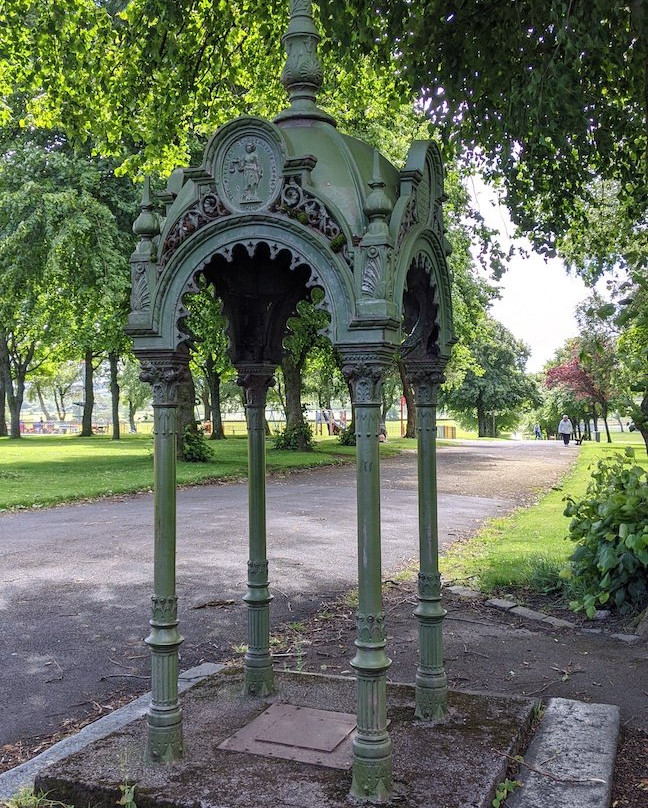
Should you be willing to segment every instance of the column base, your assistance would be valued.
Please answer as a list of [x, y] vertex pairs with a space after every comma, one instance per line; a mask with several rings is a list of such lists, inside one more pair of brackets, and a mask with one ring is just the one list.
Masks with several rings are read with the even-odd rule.
[[416, 696], [415, 717], [422, 720], [441, 722], [447, 718], [448, 708], [448, 695], [447, 678], [445, 673], [431, 676], [417, 673], [416, 682]]
[[184, 750], [182, 720], [181, 713], [173, 718], [179, 722], [169, 726], [159, 726], [151, 725], [150, 720], [158, 717], [149, 715], [148, 736], [145, 757], [145, 763], [168, 763], [182, 759], [184, 755]]
[[272, 667], [250, 667], [246, 664], [244, 668], [244, 679], [243, 694], [247, 696], [260, 697], [270, 696], [274, 691], [274, 672]]
[[351, 796], [361, 800], [373, 803], [388, 803], [392, 797], [393, 785], [391, 750], [386, 757], [375, 759], [360, 757], [354, 752], [352, 775]]

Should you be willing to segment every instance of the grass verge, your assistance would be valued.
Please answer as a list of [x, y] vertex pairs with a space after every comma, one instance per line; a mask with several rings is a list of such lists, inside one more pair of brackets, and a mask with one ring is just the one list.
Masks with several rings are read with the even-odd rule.
[[[33, 436], [18, 440], [0, 439], [0, 510], [45, 506], [100, 497], [150, 490], [153, 484], [153, 436], [127, 436], [116, 442], [103, 435], [84, 439], [73, 436]], [[178, 462], [177, 479], [180, 485], [189, 485], [245, 477], [247, 473], [247, 438], [232, 437], [224, 441], [213, 441], [214, 458], [206, 463]], [[267, 445], [267, 469], [272, 473], [350, 462], [355, 454], [355, 448], [341, 446], [336, 438], [317, 441], [314, 452], [304, 453], [274, 450], [270, 440]], [[381, 445], [381, 455], [385, 457], [394, 455], [404, 448], [415, 448], [416, 440], [398, 438]]]
[[590, 480], [592, 466], [600, 458], [612, 452], [621, 452], [630, 444], [635, 450], [637, 463], [648, 469], [648, 462], [643, 443], [632, 435], [618, 437], [614, 444], [585, 443], [580, 449], [577, 463], [561, 483], [543, 496], [536, 505], [518, 510], [508, 516], [490, 520], [476, 535], [466, 542], [455, 545], [439, 561], [444, 578], [490, 593], [510, 589], [529, 589], [541, 592], [550, 590], [555, 584], [560, 570], [565, 567], [575, 546], [568, 538], [569, 518], [562, 515], [565, 505], [564, 498], [568, 495], [578, 498], [583, 496]]

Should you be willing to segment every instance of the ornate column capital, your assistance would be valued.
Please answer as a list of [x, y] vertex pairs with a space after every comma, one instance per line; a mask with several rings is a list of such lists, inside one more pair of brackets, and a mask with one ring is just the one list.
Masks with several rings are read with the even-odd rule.
[[170, 351], [141, 353], [138, 358], [142, 369], [139, 377], [141, 381], [148, 383], [152, 386], [154, 406], [175, 406], [177, 402], [177, 393], [179, 385], [188, 380], [189, 376], [189, 356]]
[[344, 362], [341, 371], [351, 386], [354, 405], [381, 405], [381, 397], [382, 383], [385, 371], [391, 359], [391, 355], [389, 351], [381, 347], [380, 349], [363, 351], [357, 349], [353, 351], [340, 349]]
[[444, 374], [444, 364], [437, 362], [424, 362], [404, 361], [407, 376], [414, 390], [416, 402], [416, 405], [420, 407], [435, 407], [437, 402], [437, 395], [439, 386], [445, 382], [446, 378]]
[[241, 363], [235, 366], [238, 372], [237, 380], [237, 384], [244, 389], [246, 397], [246, 406], [251, 407], [265, 407], [267, 392], [269, 388], [275, 384], [274, 374], [276, 369], [274, 365], [268, 364]]

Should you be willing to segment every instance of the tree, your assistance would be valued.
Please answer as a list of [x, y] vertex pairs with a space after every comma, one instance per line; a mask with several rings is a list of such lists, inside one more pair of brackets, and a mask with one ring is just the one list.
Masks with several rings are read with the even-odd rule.
[[470, 347], [475, 367], [466, 372], [459, 386], [447, 385], [441, 390], [441, 403], [467, 422], [477, 422], [479, 437], [495, 437], [501, 428], [515, 426], [521, 407], [540, 404], [538, 391], [533, 379], [525, 374], [524, 369], [529, 353], [528, 347], [496, 320], [488, 318], [483, 333]]
[[346, 0], [343, 4], [322, 0], [322, 17], [329, 33], [348, 51], [373, 52], [384, 60], [394, 60], [410, 88], [423, 96], [425, 109], [449, 147], [469, 161], [481, 163], [490, 177], [501, 177], [511, 215], [536, 244], [552, 250], [558, 236], [582, 227], [582, 204], [591, 200], [594, 178], [615, 182], [617, 198], [629, 222], [640, 222], [647, 208], [646, 182], [648, 135], [648, 29], [645, 5], [637, 1], [590, 0], [585, 3], [557, 3], [552, 0], [520, 0], [514, 3], [453, 3], [442, 0], [412, 3], [407, 0], [390, 0], [382, 4], [379, 12], [370, 0]]
[[559, 386], [568, 391], [576, 401], [582, 401], [587, 403], [597, 430], [597, 418], [599, 411], [606, 429], [607, 443], [611, 442], [608, 420], [609, 407], [616, 393], [614, 378], [617, 361], [615, 342], [609, 335], [590, 333], [568, 341], [563, 356], [563, 360], [547, 370], [545, 384], [550, 389]]
[[[319, 340], [317, 344], [311, 348], [307, 356], [304, 372], [304, 379], [303, 390], [305, 395], [309, 395], [317, 401], [318, 408], [327, 413], [333, 410], [333, 401], [344, 403], [348, 397], [348, 387], [340, 369], [341, 360], [329, 340]], [[327, 422], [329, 435], [334, 434], [334, 426], [330, 419]]]
[[79, 362], [66, 360], [62, 361], [54, 356], [50, 360], [42, 364], [38, 370], [31, 374], [31, 387], [28, 396], [31, 400], [37, 398], [46, 420], [51, 420], [51, 416], [47, 408], [45, 397], [50, 396], [54, 403], [58, 420], [64, 422], [67, 412], [67, 404], [66, 400], [76, 382], [79, 378]]
[[123, 362], [119, 379], [120, 386], [127, 403], [129, 425], [131, 433], [136, 433], [135, 414], [151, 401], [151, 389], [149, 385], [141, 381], [139, 377], [141, 370], [140, 363], [131, 356], [126, 356]]
[[190, 312], [187, 325], [194, 337], [192, 357], [196, 367], [204, 377], [207, 405], [205, 417], [211, 421], [212, 429], [210, 438], [214, 440], [225, 439], [221, 411], [221, 380], [234, 378], [235, 372], [227, 353], [228, 341], [226, 334], [226, 319], [223, 314], [221, 301], [214, 296], [213, 288], [203, 286], [200, 291], [188, 299], [187, 305]]
[[47, 131], [20, 131], [0, 130], [4, 152], [0, 160], [0, 274], [7, 292], [2, 301], [6, 336], [0, 356], [4, 361], [5, 387], [10, 376], [15, 386], [8, 397], [16, 421], [22, 403], [25, 376], [56, 350], [57, 356], [83, 358], [86, 370], [82, 435], [91, 434], [93, 393], [92, 378], [94, 358], [106, 352], [119, 353], [126, 341], [121, 326], [125, 312], [129, 282], [125, 257], [132, 248], [131, 222], [134, 209], [134, 193], [130, 182], [116, 178], [108, 163], [74, 151], [62, 135]]
[[33, 183], [25, 186], [18, 192], [0, 192], [0, 283], [3, 293], [0, 299], [0, 368], [10, 414], [10, 438], [20, 438], [20, 414], [24, 398], [26, 378], [46, 361], [48, 353], [47, 340], [56, 327], [58, 321], [51, 300], [53, 289], [50, 283], [53, 263], [58, 256], [50, 249], [50, 238], [60, 222], [60, 208], [56, 196], [46, 195]]
[[302, 401], [302, 379], [308, 355], [312, 348], [326, 340], [320, 334], [321, 330], [326, 327], [328, 320], [327, 313], [317, 308], [317, 303], [321, 300], [323, 293], [316, 288], [312, 293], [312, 301], [301, 301], [297, 306], [297, 316], [288, 319], [288, 333], [284, 340], [284, 349], [281, 367], [284, 384], [286, 427], [282, 444], [284, 448], [294, 448], [300, 451], [307, 451], [310, 447], [310, 427], [305, 423]]

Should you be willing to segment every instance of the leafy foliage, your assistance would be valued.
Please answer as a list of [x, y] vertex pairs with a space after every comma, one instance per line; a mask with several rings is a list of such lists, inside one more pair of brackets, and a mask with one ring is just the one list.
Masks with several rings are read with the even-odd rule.
[[188, 462], [201, 463], [209, 462], [214, 456], [213, 449], [205, 439], [202, 429], [198, 427], [186, 426], [184, 433], [183, 450], [182, 455], [184, 460]]
[[274, 438], [274, 449], [300, 451], [313, 451], [313, 434], [310, 425], [304, 418], [293, 425], [288, 426]]
[[528, 404], [539, 404], [539, 395], [534, 380], [525, 374], [524, 368], [528, 354], [528, 347], [517, 339], [503, 326], [495, 320], [487, 319], [483, 329], [470, 346], [473, 364], [459, 385], [448, 384], [442, 389], [441, 402], [467, 423], [477, 423], [480, 436], [496, 436], [498, 429], [505, 426], [515, 426], [520, 409]]
[[595, 468], [585, 497], [579, 501], [570, 496], [564, 514], [571, 517], [568, 537], [578, 545], [572, 556], [571, 575], [579, 580], [585, 591], [583, 597], [570, 603], [575, 610], [584, 609], [591, 618], [598, 605], [612, 604], [622, 612], [643, 606], [648, 597], [647, 581], [648, 561], [648, 473], [634, 463], [634, 450], [626, 448], [624, 456], [619, 454], [599, 460]]
[[456, 3], [441, 0], [413, 3], [408, 0], [391, 0], [382, 4], [379, 14], [370, 0], [348, 0], [343, 4], [322, 0], [322, 18], [331, 35], [337, 37], [345, 49], [377, 53], [383, 60], [393, 60], [414, 91], [422, 93], [426, 110], [433, 123], [440, 128], [444, 142], [468, 161], [481, 161], [491, 175], [503, 177], [507, 203], [517, 221], [536, 243], [552, 250], [556, 235], [584, 225], [583, 205], [593, 198], [592, 187], [596, 176], [616, 183], [615, 191], [628, 221], [641, 222], [647, 202], [645, 181], [648, 139], [645, 84], [648, 73], [648, 28], [644, 3], [591, 0], [586, 3], [568, 3], [555, 0], [520, 0], [514, 3]]
[[339, 441], [341, 445], [346, 446], [356, 446], [356, 440], [355, 427], [352, 422], [344, 429], [340, 431], [339, 437]]

